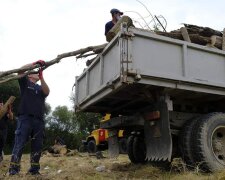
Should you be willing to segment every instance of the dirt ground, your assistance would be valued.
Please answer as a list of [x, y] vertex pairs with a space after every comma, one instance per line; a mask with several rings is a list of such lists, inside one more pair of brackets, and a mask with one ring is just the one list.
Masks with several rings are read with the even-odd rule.
[[64, 179], [69, 180], [78, 179], [80, 180], [85, 179], [90, 180], [97, 179], [163, 179], [188, 180], [199, 179], [221, 179], [225, 179], [225, 171], [212, 174], [203, 174], [196, 171], [189, 172], [181, 166], [177, 165], [173, 165], [169, 170], [164, 170], [154, 167], [150, 164], [142, 165], [137, 165], [131, 164], [127, 156], [128, 155], [121, 155], [116, 159], [109, 159], [107, 153], [103, 153], [105, 158], [101, 159], [97, 159], [95, 156], [91, 156], [86, 153], [77, 153], [76, 155], [68, 157], [66, 156], [59, 157], [55, 157], [43, 156], [41, 159], [41, 169], [40, 171], [41, 175], [36, 176], [26, 175], [27, 170], [29, 167], [29, 155], [23, 155], [21, 163], [21, 171], [19, 175], [13, 176], [9, 176], [7, 172], [9, 164], [10, 156], [5, 156], [3, 161], [0, 165], [0, 179], [35, 179], [42, 180], [55, 179], [59, 180]]

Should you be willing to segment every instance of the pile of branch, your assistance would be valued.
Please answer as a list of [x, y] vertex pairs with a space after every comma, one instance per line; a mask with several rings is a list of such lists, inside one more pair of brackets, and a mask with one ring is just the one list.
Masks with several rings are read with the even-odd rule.
[[[52, 65], [60, 62], [61, 60], [61, 59], [74, 56], [78, 59], [78, 58], [82, 58], [95, 55], [97, 56], [98, 54], [102, 52], [105, 47], [106, 47], [107, 43], [104, 44], [95, 46], [91, 46], [74, 51], [65, 53], [59, 55], [54, 59], [50, 61], [46, 62], [46, 65], [44, 69], [45, 69]], [[38, 72], [34, 70], [40, 67], [38, 66], [40, 65], [34, 65], [36, 66], [31, 65], [30, 66], [16, 69], [11, 70], [7, 71], [0, 72], [0, 84], [3, 83], [13, 80], [15, 80], [27, 75], [36, 73]], [[13, 73], [21, 73], [19, 72], [24, 72], [26, 73], [16, 75]]]
[[184, 27], [180, 28], [179, 30], [175, 30], [170, 32], [156, 32], [156, 34], [164, 36], [169, 37], [176, 39], [183, 40], [194, 43], [206, 46], [220, 49], [225, 50], [225, 34], [223, 30], [223, 33], [221, 32], [208, 27], [204, 27], [193, 25], [188, 24], [184, 24]]
[[78, 152], [76, 149], [72, 150], [67, 148], [66, 145], [64, 145], [56, 144], [48, 148], [48, 150], [46, 150], [41, 154], [44, 155], [52, 157], [68, 156], [73, 156], [79, 153]]

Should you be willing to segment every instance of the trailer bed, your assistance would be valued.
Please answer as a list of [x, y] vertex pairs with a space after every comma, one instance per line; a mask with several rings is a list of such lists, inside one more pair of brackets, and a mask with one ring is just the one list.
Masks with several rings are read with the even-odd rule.
[[147, 106], [152, 100], [154, 92], [159, 92], [163, 91], [173, 98], [177, 99], [181, 98], [192, 99], [203, 101], [206, 99], [219, 100], [223, 100], [225, 93], [225, 52], [221, 50], [207, 47], [158, 35], [146, 30], [131, 28], [127, 29], [122, 29], [117, 35], [107, 46], [104, 50], [84, 72], [78, 77], [76, 77], [76, 90], [75, 107], [76, 111], [97, 112], [102, 112], [132, 114], [138, 109]]

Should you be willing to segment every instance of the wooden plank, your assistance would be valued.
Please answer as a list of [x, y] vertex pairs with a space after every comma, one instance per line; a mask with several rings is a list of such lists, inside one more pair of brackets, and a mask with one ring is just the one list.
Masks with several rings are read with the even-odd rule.
[[12, 104], [16, 98], [15, 96], [10, 96], [10, 97], [7, 101], [3, 106], [0, 111], [0, 120], [1, 120], [3, 116], [7, 113], [8, 109], [8, 106]]
[[225, 50], [225, 27], [223, 30], [222, 43], [222, 50]]
[[181, 32], [182, 35], [184, 40], [188, 42], [191, 42], [187, 29], [184, 27], [182, 27], [180, 28]]

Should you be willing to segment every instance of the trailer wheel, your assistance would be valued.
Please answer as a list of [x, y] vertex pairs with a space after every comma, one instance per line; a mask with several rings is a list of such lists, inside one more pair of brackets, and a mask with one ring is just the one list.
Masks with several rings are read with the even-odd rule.
[[146, 148], [144, 140], [142, 137], [136, 137], [134, 138], [133, 147], [133, 151], [134, 157], [137, 163], [145, 163], [146, 161]]
[[96, 145], [95, 140], [90, 140], [88, 143], [88, 148], [87, 146], [88, 150], [88, 153], [95, 153], [97, 148]]
[[127, 152], [127, 139], [125, 138], [121, 138], [119, 141], [119, 152], [122, 154], [126, 154]]
[[192, 151], [193, 146], [193, 142], [192, 137], [194, 127], [199, 118], [199, 117], [195, 118], [194, 118], [185, 123], [183, 128], [179, 137], [179, 147], [181, 154], [181, 156], [184, 161], [187, 165], [189, 167], [193, 167], [193, 166], [195, 162], [193, 156], [193, 149]]
[[194, 158], [198, 164], [201, 169], [205, 171], [211, 171], [211, 172], [223, 169], [225, 168], [225, 114], [223, 113], [212, 113], [202, 117], [200, 121], [197, 122], [195, 128], [194, 127], [194, 132], [192, 137], [194, 141]]
[[132, 135], [130, 136], [129, 137], [127, 141], [128, 156], [131, 162], [135, 164], [137, 163], [137, 161], [134, 156], [133, 149], [134, 136]]
[[87, 151], [87, 150], [86, 146], [82, 144], [79, 148], [79, 152], [82, 152], [80, 153], [85, 152]]

